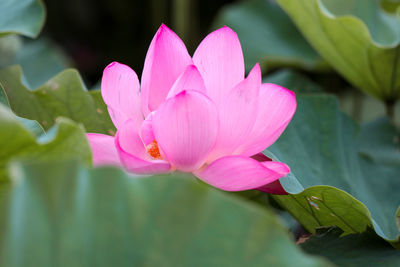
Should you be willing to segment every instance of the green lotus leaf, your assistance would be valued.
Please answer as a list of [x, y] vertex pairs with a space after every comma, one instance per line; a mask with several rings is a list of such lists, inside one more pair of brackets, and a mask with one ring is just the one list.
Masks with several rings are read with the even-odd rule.
[[373, 230], [369, 229], [361, 234], [352, 234], [342, 237], [340, 237], [343, 231], [337, 228], [330, 228], [328, 229], [321, 229], [318, 231], [318, 235], [309, 237], [305, 243], [301, 244], [302, 249], [311, 254], [323, 256], [330, 260], [338, 266], [375, 266], [396, 267], [400, 265], [400, 251], [396, 250], [381, 238], [377, 236]]
[[373, 0], [276, 0], [289, 15], [310, 43], [328, 63], [329, 63], [343, 76], [356, 87], [371, 95], [388, 102], [394, 102], [400, 95], [400, 15], [383, 12], [379, 5], [379, 1]]
[[347, 116], [340, 111], [337, 100], [331, 95], [315, 94], [298, 96], [298, 109], [291, 123], [277, 142], [264, 153], [286, 163], [291, 167], [291, 173], [286, 177], [280, 180], [286, 191], [292, 194], [285, 196], [274, 196], [275, 200], [295, 217], [308, 231], [314, 232], [317, 227], [339, 226], [346, 234], [363, 232], [368, 227], [374, 227], [376, 233], [399, 247], [400, 234], [395, 217], [399, 217], [400, 195], [397, 191], [400, 187], [399, 175], [400, 171], [400, 153], [398, 139], [399, 132], [386, 120], [382, 120], [365, 125], [360, 128]]
[[400, 6], [400, 1], [398, 0], [382, 0], [381, 3], [381, 7], [386, 11], [390, 13], [394, 13], [397, 12]]
[[36, 37], [42, 29], [44, 23], [45, 17], [45, 8], [43, 2], [40, 0], [0, 0], [0, 36], [11, 33], [15, 33], [29, 37]]
[[88, 132], [111, 134], [115, 133], [115, 128], [108, 114], [107, 108], [101, 97], [100, 91], [87, 91], [77, 70], [70, 69], [63, 71], [38, 88], [33, 91], [23, 84], [22, 71], [20, 66], [12, 66], [7, 68], [0, 70], [0, 82], [3, 86], [6, 92], [11, 108], [15, 114], [21, 117], [38, 121], [43, 127], [46, 130], [53, 126], [57, 117], [65, 117], [79, 123], [83, 124]]
[[5, 67], [3, 66], [11, 65], [10, 62], [12, 62], [16, 56], [16, 55], [21, 48], [22, 46], [22, 41], [20, 36], [13, 34], [9, 34], [9, 35], [2, 37], [0, 37], [0, 56], [1, 54], [0, 61], [0, 67]]
[[23, 70], [24, 82], [25, 80], [27, 86], [31, 89], [37, 88], [57, 74], [72, 65], [70, 60], [64, 52], [55, 44], [51, 40], [41, 37], [34, 40], [24, 40], [22, 46], [16, 54], [12, 62], [9, 62], [8, 66], [11, 65], [17, 64], [21, 66]]
[[89, 165], [91, 161], [91, 153], [89, 145], [86, 138], [84, 130], [70, 120], [61, 118], [57, 120], [56, 126], [50, 129], [47, 134], [42, 135], [38, 138], [18, 120], [18, 118], [4, 105], [0, 104], [0, 158], [0, 187], [8, 183], [6, 172], [6, 167], [13, 159], [23, 157], [32, 157], [41, 160], [60, 158], [66, 158], [75, 157], [81, 159]]
[[[42, 127], [37, 121], [33, 120], [31, 120], [16, 116], [16, 117], [19, 121], [21, 123], [30, 131], [36, 136], [39, 136], [45, 133], [43, 128]], [[10, 108], [8, 99], [6, 94], [1, 84], [0, 85], [0, 104], [1, 104], [9, 108]]]
[[24, 266], [161, 266], [332, 266], [327, 262], [304, 254], [289, 237], [286, 230], [269, 210], [198, 183], [192, 176], [175, 173], [160, 176], [141, 178], [133, 178], [121, 170], [113, 168], [86, 169], [73, 162], [62, 162], [32, 163], [14, 163], [10, 168], [10, 173], [15, 185], [4, 205], [0, 230], [0, 265], [9, 267]]
[[241, 42], [245, 58], [246, 68], [248, 71], [259, 61], [264, 71], [277, 67], [288, 66], [311, 70], [320, 70], [328, 68], [318, 55], [299, 32], [293, 23], [290, 19], [277, 4], [272, 1], [258, 0], [253, 0], [249, 1], [243, 1], [228, 6], [222, 9], [214, 23], [214, 28], [220, 27], [226, 25], [236, 31]]

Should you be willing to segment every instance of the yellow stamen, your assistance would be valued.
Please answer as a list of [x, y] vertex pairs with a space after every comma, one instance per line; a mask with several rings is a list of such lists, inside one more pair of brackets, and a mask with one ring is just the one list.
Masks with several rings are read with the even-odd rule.
[[156, 140], [153, 141], [153, 142], [146, 146], [147, 153], [153, 158], [156, 159], [162, 159], [162, 157], [159, 150], [158, 144]]

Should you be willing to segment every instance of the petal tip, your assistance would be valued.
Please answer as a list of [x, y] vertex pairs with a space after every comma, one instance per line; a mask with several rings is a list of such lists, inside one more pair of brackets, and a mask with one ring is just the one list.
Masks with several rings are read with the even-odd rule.
[[108, 64], [104, 70], [104, 72], [106, 72], [113, 69], [122, 70], [133, 70], [130, 67], [124, 64], [120, 63], [116, 61], [114, 61], [109, 64]]
[[281, 176], [279, 177], [283, 177], [287, 175], [291, 172], [290, 167], [286, 164], [281, 162], [273, 161], [267, 161], [265, 162], [261, 162], [262, 165], [266, 168], [272, 170], [278, 174]]
[[233, 36], [238, 39], [239, 39], [237, 34], [234, 30], [227, 26], [226, 26], [222, 28], [223, 32], [226, 32], [224, 33], [229, 34]]
[[277, 85], [280, 87], [280, 88], [284, 90], [288, 93], [295, 98], [296, 95], [295, 92], [289, 89], [282, 86]]
[[259, 78], [260, 80], [260, 85], [261, 83], [262, 76], [261, 69], [259, 63], [256, 63], [248, 75], [248, 77], [254, 76], [255, 78]]
[[295, 92], [291, 90], [284, 87], [280, 86], [283, 90], [287, 92], [292, 98], [293, 103], [294, 107], [294, 110], [296, 110], [297, 106], [297, 101]]
[[116, 61], [111, 62], [110, 64], [108, 64], [106, 68], [110, 68], [119, 63]]
[[167, 26], [163, 23], [162, 23], [159, 28], [157, 32], [156, 33], [156, 40], [158, 40], [165, 34], [172, 34], [177, 36], [175, 32], [173, 31]]
[[237, 33], [229, 27], [225, 25], [226, 26], [224, 26], [220, 28], [215, 30], [207, 35], [205, 39], [210, 36], [230, 36], [234, 38], [235, 39], [239, 40]]
[[283, 163], [284, 165], [282, 168], [279, 173], [283, 175], [284, 176], [288, 175], [291, 171], [290, 167], [287, 165]]
[[162, 23], [159, 28], [161, 30], [165, 30], [172, 31], [166, 24]]
[[194, 71], [199, 69], [193, 64], [191, 64], [187, 66], [187, 70], [191, 70]]
[[226, 25], [225, 24], [222, 28], [215, 30], [217, 31], [221, 31], [233, 33], [236, 35], [237, 35], [235, 31], [231, 28]]
[[182, 91], [175, 96], [175, 97], [179, 98], [180, 97], [185, 97], [187, 93], [187, 90], [182, 90]]
[[[210, 164], [205, 169], [194, 172], [197, 177], [207, 183], [213, 186], [226, 191], [242, 191], [254, 189], [257, 189], [266, 185], [274, 182], [283, 176], [278, 171], [284, 167], [279, 163], [273, 163], [268, 166], [262, 162], [259, 162], [251, 158], [240, 156], [227, 156], [218, 159]], [[252, 180], [248, 178], [252, 176]]]
[[293, 98], [295, 105], [297, 105], [297, 101], [295, 92], [289, 89], [277, 84], [271, 83], [264, 83], [263, 85], [274, 87], [283, 91], [287, 93], [292, 97], [293, 97]]
[[114, 62], [109, 63], [104, 70], [104, 72], [108, 70], [113, 68], [114, 67], [119, 65], [117, 64], [121, 64], [120, 63], [116, 61], [112, 61]]

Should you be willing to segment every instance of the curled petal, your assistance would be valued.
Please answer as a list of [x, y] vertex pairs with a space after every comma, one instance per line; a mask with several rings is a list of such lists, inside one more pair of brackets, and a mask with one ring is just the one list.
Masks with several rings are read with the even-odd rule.
[[107, 106], [112, 120], [117, 129], [121, 125], [128, 119], [132, 119], [138, 128], [143, 120], [141, 109], [140, 92], [139, 94], [140, 86], [136, 73], [129, 67], [123, 64], [117, 62], [113, 62], [106, 67], [103, 74], [101, 85], [101, 91], [103, 99]]
[[261, 164], [269, 169], [274, 171], [278, 173], [281, 177], [285, 176], [290, 172], [290, 168], [285, 164], [281, 162], [273, 161], [264, 161], [266, 162], [261, 162]]
[[[273, 194], [285, 195], [288, 194], [284, 189], [281, 184], [279, 180], [277, 180], [269, 184], [267, 184], [261, 187], [257, 188], [257, 190], [268, 193]], [[290, 173], [290, 168], [285, 164], [280, 162], [272, 161], [265, 161], [267, 162], [262, 162], [263, 165], [268, 168], [275, 171], [281, 175], [281, 177], [283, 177]]]
[[[269, 167], [274, 170], [282, 174], [282, 176], [286, 176], [290, 171], [290, 170], [287, 165], [278, 163], [272, 161], [272, 159], [266, 156], [262, 153], [257, 154], [250, 157], [262, 163], [269, 162], [271, 163], [266, 163], [267, 165], [263, 164], [267, 167]], [[288, 194], [284, 189], [280, 182], [280, 179], [269, 184], [267, 184], [261, 187], [257, 188], [257, 190], [267, 193], [273, 194], [284, 195]]]
[[129, 171], [133, 173], [140, 174], [152, 174], [165, 173], [170, 171], [170, 165], [168, 162], [161, 160], [152, 160], [149, 155], [148, 155], [135, 126], [132, 121], [127, 121], [117, 132], [115, 139], [115, 143], [116, 149], [123, 166]]
[[89, 133], [86, 135], [92, 150], [93, 162], [94, 166], [109, 165], [122, 166], [114, 143], [114, 137], [102, 134]]
[[[226, 191], [241, 191], [245, 190], [256, 189], [276, 181], [284, 175], [281, 171], [285, 168], [273, 165], [274, 169], [269, 168], [268, 164], [263, 163], [248, 157], [240, 156], [226, 156], [228, 157], [223, 157], [213, 162], [204, 169], [195, 172], [195, 174], [198, 178], [211, 185]], [[288, 168], [285, 164], [277, 162], [277, 163], [285, 166]], [[276, 171], [277, 168], [280, 172]]]
[[236, 33], [226, 26], [209, 34], [200, 44], [196, 50], [193, 57], [193, 61], [199, 70], [205, 82], [208, 96], [219, 106], [220, 103], [233, 87], [244, 79], [244, 60], [241, 45]]
[[267, 84], [262, 84], [260, 92], [258, 111], [257, 117], [252, 130], [246, 143], [244, 143], [241, 147], [237, 149], [237, 154], [249, 156], [253, 155], [265, 149], [275, 142], [289, 123], [295, 112], [297, 104], [295, 96], [293, 92], [278, 85], [265, 83]]
[[218, 117], [215, 105], [209, 98], [200, 92], [190, 90], [188, 91], [183, 91], [174, 97], [167, 100], [162, 104], [153, 117], [153, 126], [154, 134], [159, 145], [161, 152], [172, 165], [179, 170], [189, 172], [197, 169], [202, 166], [215, 143], [218, 131]]
[[203, 93], [206, 94], [206, 89], [203, 78], [202, 78], [200, 73], [195, 65], [189, 65], [184, 72], [178, 78], [172, 87], [168, 94], [167, 98], [170, 98], [178, 94], [184, 90], [195, 90]]
[[143, 114], [147, 116], [152, 111], [156, 110], [161, 103], [166, 99], [167, 95], [175, 81], [184, 71], [188, 65], [192, 64], [192, 60], [182, 40], [172, 31], [166, 25], [161, 25], [161, 26], [155, 35], [151, 43], [146, 56], [141, 82], [141, 94]]

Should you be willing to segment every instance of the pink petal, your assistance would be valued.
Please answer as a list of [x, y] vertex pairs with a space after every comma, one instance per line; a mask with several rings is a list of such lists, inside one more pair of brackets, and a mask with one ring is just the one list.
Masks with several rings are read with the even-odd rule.
[[94, 166], [107, 165], [111, 165], [122, 166], [114, 143], [114, 137], [106, 135], [93, 133], [87, 133], [87, 138], [91, 147], [93, 158], [93, 162]]
[[208, 96], [219, 106], [220, 103], [234, 86], [244, 79], [244, 62], [242, 50], [239, 40], [235, 32], [233, 32], [229, 27], [224, 27], [209, 34], [200, 44], [194, 54], [193, 60], [200, 72], [205, 82]]
[[228, 156], [219, 159], [213, 162], [204, 169], [199, 171], [193, 172], [197, 177], [207, 183], [217, 188], [227, 191], [241, 191], [245, 190], [256, 189], [273, 182], [283, 176], [281, 172], [274, 171], [277, 169], [281, 170], [284, 168], [278, 167], [274, 164], [275, 169], [271, 169], [265, 164], [251, 158], [240, 156]]
[[115, 144], [118, 154], [123, 165], [127, 170], [133, 173], [140, 174], [150, 174], [165, 173], [170, 171], [170, 165], [168, 162], [161, 160], [152, 160], [150, 156], [148, 155], [139, 135], [133, 121], [127, 121], [117, 132], [115, 139]]
[[[252, 156], [251, 158], [263, 163], [268, 162], [272, 162], [274, 163], [266, 163], [271, 165], [265, 167], [269, 167], [274, 170], [280, 173], [284, 176], [288, 174], [290, 170], [288, 166], [284, 164], [275, 164], [277, 163], [272, 161], [272, 159], [266, 156], [262, 153], [258, 153], [258, 154]], [[274, 194], [282, 195], [286, 195], [288, 194], [284, 189], [279, 180], [278, 180], [268, 184], [267, 184], [261, 187], [257, 188], [257, 190], [267, 193]]]
[[145, 146], [149, 145], [151, 143], [155, 140], [155, 138], [152, 125], [152, 119], [154, 112], [151, 112], [142, 123], [140, 135]]
[[161, 26], [155, 35], [151, 43], [146, 56], [141, 82], [141, 92], [143, 113], [147, 116], [149, 112], [156, 110], [160, 104], [164, 101], [167, 95], [175, 81], [184, 71], [187, 65], [192, 64], [192, 60], [182, 40], [172, 31], [166, 25], [161, 25]]
[[167, 98], [170, 98], [178, 94], [184, 90], [196, 90], [206, 94], [206, 89], [203, 78], [201, 76], [196, 66], [194, 65], [189, 65], [186, 69], [178, 78], [172, 87], [168, 94]]
[[260, 162], [261, 164], [267, 168], [276, 172], [282, 177], [288, 175], [286, 174], [290, 173], [290, 169], [285, 163], [274, 161], [267, 161], [263, 162]]
[[108, 107], [109, 112], [114, 124], [118, 129], [127, 119], [132, 119], [138, 127], [144, 119], [141, 110], [140, 95], [139, 91], [140, 87], [137, 75], [131, 68], [123, 64], [117, 62], [113, 62], [106, 67], [103, 74], [101, 85], [101, 91], [104, 101]]
[[187, 91], [183, 91], [174, 97], [167, 100], [163, 103], [155, 113], [153, 117], [153, 128], [155, 136], [160, 148], [161, 152], [176, 169], [183, 171], [192, 171], [203, 165], [207, 156], [212, 149], [215, 143], [218, 131], [218, 121], [217, 110], [214, 103], [205, 95], [196, 91], [191, 90]]
[[137, 157], [143, 159], [150, 159], [150, 156], [147, 154], [146, 149], [138, 133], [138, 131], [133, 121], [131, 120], [127, 120], [117, 132], [119, 145], [124, 151]]
[[262, 84], [260, 91], [259, 102], [259, 108], [255, 124], [247, 142], [240, 147], [236, 152], [243, 155], [250, 156], [262, 151], [275, 142], [282, 133], [290, 121], [294, 114], [297, 106], [296, 99], [294, 93], [291, 91], [278, 85], [272, 84]]
[[224, 100], [221, 103], [219, 107], [220, 129], [219, 131], [216, 145], [207, 162], [211, 162], [220, 157], [230, 155], [242, 144], [247, 140], [255, 122], [259, 103], [259, 99], [258, 99], [261, 82], [261, 71], [259, 65], [257, 64], [249, 74], [247, 78], [234, 87]]

